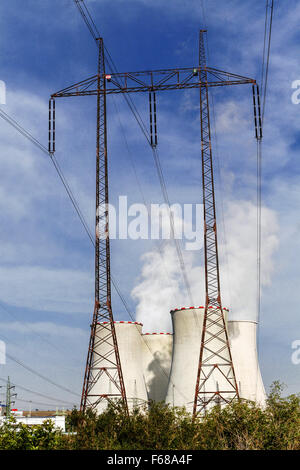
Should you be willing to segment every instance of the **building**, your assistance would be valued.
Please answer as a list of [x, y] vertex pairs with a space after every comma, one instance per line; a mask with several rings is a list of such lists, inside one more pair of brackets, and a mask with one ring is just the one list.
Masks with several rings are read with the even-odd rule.
[[[61, 430], [61, 431], [65, 432], [65, 415], [56, 415], [56, 411], [42, 411], [32, 412], [26, 411], [12, 410], [12, 416], [17, 424], [25, 424], [29, 426], [39, 425], [43, 424], [47, 420], [51, 420], [56, 428]], [[0, 426], [5, 422], [6, 418], [5, 416], [0, 416]]]

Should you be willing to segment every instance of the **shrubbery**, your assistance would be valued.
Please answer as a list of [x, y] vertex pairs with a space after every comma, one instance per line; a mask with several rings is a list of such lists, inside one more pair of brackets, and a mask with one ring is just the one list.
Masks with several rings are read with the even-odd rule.
[[42, 425], [29, 426], [21, 423], [17, 424], [13, 418], [3, 423], [0, 427], [0, 450], [53, 450], [60, 447], [62, 440], [62, 433], [59, 431], [54, 429], [54, 424], [49, 420], [45, 421]]
[[292, 395], [286, 398], [281, 397], [282, 386], [275, 382], [268, 397], [267, 406], [264, 410], [249, 402], [234, 403], [221, 410], [217, 405], [204, 419], [193, 422], [190, 415], [181, 409], [175, 409], [164, 404], [152, 404], [149, 410], [136, 410], [128, 420], [121, 407], [117, 408], [110, 407], [102, 414], [97, 416], [91, 411], [84, 414], [74, 409], [67, 419], [68, 435], [54, 430], [50, 423], [28, 429], [25, 425], [19, 427], [12, 423], [5, 424], [0, 429], [0, 449], [52, 449], [139, 450], [145, 449], [154, 450], [226, 450], [231, 449], [246, 450], [300, 450], [300, 395]]

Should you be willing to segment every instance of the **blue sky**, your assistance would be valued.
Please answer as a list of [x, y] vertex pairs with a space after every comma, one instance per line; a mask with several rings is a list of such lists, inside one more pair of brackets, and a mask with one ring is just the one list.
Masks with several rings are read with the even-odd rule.
[[[8, 353], [80, 395], [93, 303], [93, 249], [79, 222], [49, 159], [3, 121], [0, 126], [0, 260], [0, 338], [6, 341]], [[263, 146], [262, 299], [259, 345], [261, 368], [266, 387], [277, 378], [288, 385], [286, 393], [299, 392], [299, 366], [291, 363], [291, 342], [300, 338], [298, 311], [299, 256], [300, 252], [299, 189], [299, 106], [291, 103], [292, 81], [300, 78], [300, 68], [298, 56], [300, 5], [292, 0], [286, 5], [275, 1], [274, 20]], [[200, 1], [125, 0], [86, 0], [119, 71], [127, 71], [197, 65], [198, 30], [205, 24], [208, 30], [209, 65], [260, 80], [264, 25], [265, 3], [260, 1], [204, 0], [204, 16]], [[7, 103], [1, 107], [46, 145], [48, 136], [48, 100], [51, 93], [96, 73], [97, 49], [72, 0], [4, 0], [0, 6], [0, 77], [7, 85]], [[213, 90], [216, 136], [214, 147], [224, 303], [231, 309], [233, 318], [255, 319], [256, 156], [250, 87], [240, 86]], [[153, 328], [166, 330], [170, 327], [168, 310], [179, 302], [187, 304], [173, 252], [166, 248], [162, 265], [157, 261], [152, 241], [112, 240], [112, 269], [114, 277], [132, 310], [137, 312], [139, 320], [153, 311]], [[184, 93], [170, 92], [158, 96], [159, 149], [171, 203], [201, 202], [201, 189], [198, 94], [192, 90]], [[129, 202], [163, 202], [151, 154], [142, 134], [119, 95], [108, 103], [110, 176], [110, 200], [115, 203], [119, 194], [127, 195]], [[57, 100], [57, 157], [92, 230], [94, 222], [95, 101], [92, 97]], [[8, 358], [7, 365], [0, 365], [0, 378], [10, 377], [13, 382], [72, 403], [78, 403], [76, 396], [66, 393], [34, 376]], [[196, 253], [184, 253], [196, 302], [202, 305], [202, 257]], [[130, 319], [114, 293], [113, 304], [116, 319]], [[147, 94], [133, 99], [147, 123]], [[18, 390], [18, 397], [27, 400], [48, 401]], [[164, 283], [160, 297], [152, 295], [157, 282]], [[139, 190], [132, 165], [133, 160], [143, 194]], [[120, 120], [125, 131], [129, 154], [120, 127]], [[169, 272], [172, 282], [163, 271], [162, 266]]]

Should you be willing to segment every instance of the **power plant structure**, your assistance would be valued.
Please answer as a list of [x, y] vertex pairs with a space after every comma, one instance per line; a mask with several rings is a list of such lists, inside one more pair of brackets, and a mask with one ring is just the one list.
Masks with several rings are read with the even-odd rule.
[[[55, 99], [65, 97], [96, 96], [97, 108], [95, 255], [95, 300], [81, 402], [81, 410], [93, 409], [100, 413], [106, 408], [108, 402], [120, 401], [128, 414], [135, 407], [147, 404], [149, 400], [164, 401], [173, 406], [184, 406], [194, 417], [204, 415], [215, 403], [224, 406], [238, 399], [249, 399], [264, 405], [265, 394], [258, 364], [256, 346], [256, 323], [248, 321], [230, 321], [227, 317], [228, 310], [222, 307], [219, 266], [216, 212], [210, 120], [209, 88], [245, 84], [252, 85], [255, 132], [257, 141], [261, 140], [262, 134], [259, 89], [256, 80], [207, 66], [205, 48], [205, 30], [200, 30], [198, 65], [191, 67], [120, 73], [116, 71], [106, 73], [107, 59], [103, 39], [93, 34], [98, 48], [98, 69], [97, 74], [52, 94], [49, 103], [49, 154], [55, 155]], [[112, 94], [123, 94], [129, 105], [128, 95], [135, 93], [149, 93], [150, 132], [147, 138], [157, 164], [157, 111], [156, 92], [186, 89], [199, 89], [200, 133], [199, 145], [202, 165], [202, 198], [204, 209], [204, 257], [205, 279], [204, 306], [180, 308], [171, 311], [173, 327], [172, 334], [149, 334], [142, 331], [142, 324], [133, 321], [115, 322], [111, 302], [111, 285], [109, 223], [108, 205], [109, 201], [106, 99]], [[92, 33], [93, 25], [81, 9], [84, 19]], [[184, 281], [187, 274], [182, 268]], [[186, 282], [187, 294], [191, 293]]]
[[[195, 384], [195, 377], [197, 372], [199, 353], [199, 347], [201, 340], [205, 310], [204, 306], [179, 308], [171, 311], [173, 333], [156, 332], [152, 333], [143, 333], [141, 323], [129, 321], [115, 321], [115, 327], [129, 411], [134, 409], [147, 407], [149, 401], [160, 402], [165, 402], [174, 407], [185, 407], [187, 411], [192, 413], [194, 404]], [[266, 397], [259, 366], [256, 345], [256, 322], [250, 321], [231, 321], [227, 319], [228, 309], [223, 308], [240, 399], [252, 401], [263, 407], [265, 403]], [[108, 380], [99, 380], [95, 385], [92, 393], [96, 395], [110, 395], [115, 393], [112, 382]], [[226, 381], [217, 381], [213, 373], [207, 386], [213, 389], [220, 390], [226, 385]], [[108, 402], [102, 401], [95, 407], [98, 413], [104, 411]], [[102, 351], [97, 352], [105, 357], [108, 349], [102, 341]]]

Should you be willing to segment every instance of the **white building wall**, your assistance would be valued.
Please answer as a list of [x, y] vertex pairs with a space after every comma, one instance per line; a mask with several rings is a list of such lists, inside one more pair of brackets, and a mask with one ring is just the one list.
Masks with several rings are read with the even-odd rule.
[[[64, 433], [65, 431], [65, 416], [58, 416], [36, 417], [14, 416], [14, 420], [15, 419], [17, 424], [21, 423], [27, 425], [31, 426], [36, 425], [42, 425], [45, 421], [50, 420], [52, 421], [55, 427], [56, 428], [61, 429]], [[6, 419], [5, 417], [0, 417], [0, 424], [2, 424]]]

